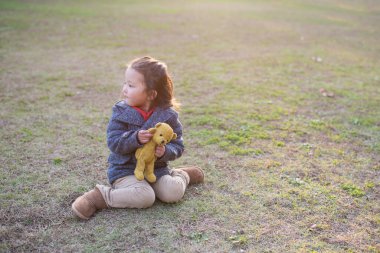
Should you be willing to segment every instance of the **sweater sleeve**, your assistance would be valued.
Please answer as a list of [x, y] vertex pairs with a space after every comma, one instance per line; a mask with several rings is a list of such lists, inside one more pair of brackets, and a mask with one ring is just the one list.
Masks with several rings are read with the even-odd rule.
[[166, 162], [174, 160], [182, 156], [182, 154], [184, 151], [184, 147], [182, 135], [182, 125], [179, 120], [177, 115], [172, 117], [166, 123], [170, 125], [173, 129], [176, 134], [177, 134], [177, 138], [168, 143], [165, 147], [165, 152], [163, 156], [158, 159], [157, 158], [157, 162]]
[[120, 113], [115, 105], [113, 108], [112, 116], [109, 123], [107, 130], [107, 144], [110, 150], [115, 153], [122, 155], [135, 152], [137, 148], [142, 147], [142, 144], [138, 143], [137, 135], [138, 131], [134, 130], [128, 130], [127, 123], [122, 122], [116, 119]]

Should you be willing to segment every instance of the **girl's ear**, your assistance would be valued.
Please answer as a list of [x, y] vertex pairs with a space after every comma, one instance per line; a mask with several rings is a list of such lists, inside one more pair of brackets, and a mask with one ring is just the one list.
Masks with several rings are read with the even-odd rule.
[[155, 90], [150, 90], [148, 93], [148, 99], [151, 101], [155, 100], [157, 96], [157, 91]]
[[177, 138], [177, 134], [175, 133], [173, 133], [172, 137], [172, 141], [173, 140]]

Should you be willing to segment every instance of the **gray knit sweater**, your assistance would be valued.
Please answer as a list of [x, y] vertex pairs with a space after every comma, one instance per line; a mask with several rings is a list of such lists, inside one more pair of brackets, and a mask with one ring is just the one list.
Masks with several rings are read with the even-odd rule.
[[155, 162], [155, 174], [157, 179], [164, 175], [169, 174], [168, 162], [176, 159], [180, 157], [184, 150], [182, 135], [182, 125], [178, 118], [178, 114], [174, 109], [157, 107], [153, 113], [147, 121], [144, 121], [143, 117], [134, 109], [126, 104], [123, 100], [113, 105], [112, 114], [107, 130], [107, 143], [110, 150], [110, 154], [108, 160], [109, 164], [108, 173], [108, 179], [111, 184], [119, 178], [134, 174], [134, 170], [136, 166], [136, 162], [135, 153], [136, 149], [143, 146], [138, 142], [137, 135], [138, 131], [142, 130], [146, 130], [153, 127], [159, 122], [164, 122], [170, 125], [177, 135], [177, 139], [173, 140], [167, 144], [165, 154]]

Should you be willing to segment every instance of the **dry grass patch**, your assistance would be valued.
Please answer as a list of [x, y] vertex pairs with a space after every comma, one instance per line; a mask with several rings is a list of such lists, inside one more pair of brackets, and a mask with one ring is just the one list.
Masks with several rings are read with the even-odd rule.
[[[380, 148], [379, 97], [379, 5], [372, 1], [345, 2], [333, 1], [328, 3], [292, 0], [279, 2], [273, 1], [238, 2], [214, 1], [186, 3], [135, 1], [92, 2], [91, 6], [84, 2], [61, 1], [43, 2], [1, 1], [0, 6], [0, 81], [0, 115], [1, 211], [1, 251], [60, 251], [214, 252], [379, 252], [379, 155]], [[105, 210], [86, 223], [72, 216], [70, 205], [75, 198], [98, 183], [106, 183], [107, 152], [105, 132], [112, 105], [118, 100], [125, 62], [141, 55], [152, 55], [168, 63], [176, 84], [176, 97], [184, 104], [180, 116], [184, 126], [186, 154], [172, 165], [197, 164], [204, 168], [207, 180], [205, 184], [189, 188], [182, 202], [171, 205], [158, 202], [148, 210]], [[333, 93], [333, 97], [322, 96], [321, 88]]]

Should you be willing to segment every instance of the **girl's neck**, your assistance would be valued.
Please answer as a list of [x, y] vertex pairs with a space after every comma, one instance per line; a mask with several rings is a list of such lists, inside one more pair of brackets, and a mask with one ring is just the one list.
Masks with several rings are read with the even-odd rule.
[[137, 107], [140, 109], [146, 112], [148, 112], [153, 109], [153, 107], [152, 103], [149, 103], [140, 107]]

